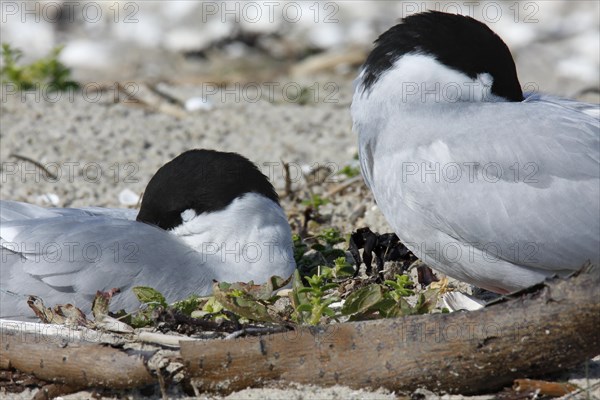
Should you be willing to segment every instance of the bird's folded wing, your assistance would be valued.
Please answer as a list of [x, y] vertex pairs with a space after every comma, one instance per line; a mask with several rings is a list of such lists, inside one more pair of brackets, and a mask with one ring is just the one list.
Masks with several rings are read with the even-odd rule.
[[413, 127], [411, 143], [401, 139], [392, 119], [379, 139], [374, 157], [376, 161], [374, 184], [381, 188], [389, 187], [391, 181], [401, 188], [394, 207], [407, 207], [429, 225], [463, 242], [471, 243], [476, 247], [486, 246], [499, 252], [498, 257], [522, 265], [553, 270], [577, 268], [583, 255], [598, 263], [600, 248], [600, 131], [598, 119], [576, 110], [572, 105], [541, 101], [526, 103], [492, 103], [462, 105], [453, 111], [434, 116], [435, 124]]
[[61, 216], [66, 217], [73, 216], [103, 216], [121, 219], [135, 220], [138, 211], [133, 209], [115, 208], [90, 207], [76, 208], [46, 208], [31, 204], [22, 202], [2, 200], [0, 203], [0, 222], [30, 219], [51, 218]]
[[[53, 293], [71, 293], [85, 297], [93, 296], [97, 291], [118, 288], [125, 292], [134, 286], [146, 285], [151, 286], [162, 292], [168, 299], [183, 293], [202, 293], [210, 290], [210, 277], [203, 278], [203, 274], [198, 274], [197, 268], [203, 268], [202, 255], [194, 251], [174, 236], [156, 227], [134, 221], [93, 215], [77, 215], [39, 219], [19, 220], [1, 223], [0, 232], [2, 239], [1, 285], [3, 290], [27, 295], [33, 284], [37, 289], [36, 295], [52, 297]], [[45, 291], [39, 292], [41, 282]]]

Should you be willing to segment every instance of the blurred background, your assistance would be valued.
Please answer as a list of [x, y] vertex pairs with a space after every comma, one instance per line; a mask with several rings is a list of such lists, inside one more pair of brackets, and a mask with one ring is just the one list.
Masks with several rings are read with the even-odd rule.
[[2, 0], [1, 40], [24, 51], [24, 61], [38, 59], [58, 45], [64, 46], [59, 59], [72, 69], [75, 79], [86, 81], [150, 79], [181, 84], [194, 84], [204, 81], [218, 82], [268, 80], [283, 75], [301, 76], [326, 72], [352, 77], [377, 36], [406, 16], [416, 12], [432, 9], [469, 15], [487, 24], [507, 42], [517, 61], [522, 82], [534, 82], [542, 90], [571, 96], [587, 86], [597, 86], [599, 82], [600, 12], [598, 1], [553, 0], [549, 1], [341, 1], [110, 1], [8, 1]]
[[[487, 24], [504, 39], [513, 53], [523, 88], [598, 103], [600, 56], [600, 2], [594, 1], [370, 1], [22, 1], [1, 0], [0, 35], [6, 47], [1, 61], [3, 71], [12, 71], [13, 80], [22, 81], [33, 71], [46, 76], [49, 68], [64, 90], [55, 92], [42, 85], [21, 90], [3, 77], [0, 128], [2, 170], [0, 194], [2, 198], [59, 206], [136, 206], [145, 186], [156, 169], [184, 150], [200, 147], [239, 152], [256, 162], [281, 193], [286, 192], [284, 163], [288, 164], [292, 190], [299, 190], [293, 201], [334, 189], [312, 184], [327, 179], [332, 185], [358, 174], [356, 141], [349, 112], [355, 76], [378, 35], [397, 23], [401, 18], [428, 9], [469, 15]], [[323, 209], [350, 230], [361, 222], [383, 232], [389, 231], [364, 186], [352, 186]]]

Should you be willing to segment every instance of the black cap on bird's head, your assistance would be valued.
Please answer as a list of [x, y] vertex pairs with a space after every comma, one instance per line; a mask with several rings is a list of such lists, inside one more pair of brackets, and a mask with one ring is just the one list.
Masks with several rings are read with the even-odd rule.
[[389, 29], [376, 40], [374, 48], [365, 62], [362, 78], [363, 90], [367, 91], [376, 83], [383, 73], [391, 69], [396, 61], [405, 54], [420, 54], [429, 55], [448, 67], [463, 73], [470, 78], [476, 78], [478, 74], [489, 73], [493, 79], [491, 93], [511, 101], [523, 101], [523, 95], [512, 56], [508, 48], [501, 38], [484, 24], [470, 17], [434, 11], [428, 11], [403, 18], [401, 23]]
[[236, 153], [222, 152], [211, 150], [198, 149], [186, 151], [160, 168], [151, 179], [145, 190], [140, 210], [137, 217], [137, 221], [153, 224], [165, 229], [171, 229], [182, 223], [181, 213], [186, 210], [193, 209], [197, 214], [222, 210], [228, 206], [235, 199], [247, 193], [258, 193], [272, 200], [278, 204], [279, 200], [276, 191], [265, 175], [248, 159]]

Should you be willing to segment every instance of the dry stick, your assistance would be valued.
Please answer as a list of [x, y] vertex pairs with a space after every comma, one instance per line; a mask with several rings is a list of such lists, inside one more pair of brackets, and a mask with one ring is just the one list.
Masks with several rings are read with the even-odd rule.
[[362, 181], [362, 175], [358, 175], [343, 182], [332, 189], [325, 195], [325, 198], [330, 198], [334, 195], [340, 192], [353, 185]]
[[[164, 94], [148, 84], [140, 84], [132, 82], [124, 83], [117, 82], [110, 84], [101, 84], [94, 88], [90, 89], [91, 93], [97, 92], [114, 91], [113, 102], [142, 108], [154, 112], [161, 112], [179, 118], [184, 118], [187, 114], [186, 110], [178, 103], [172, 103], [173, 98]], [[145, 95], [138, 93], [140, 89], [147, 88], [151, 95]], [[121, 95], [125, 95], [125, 99], [121, 99]], [[166, 105], [163, 100], [167, 101]]]
[[282, 164], [285, 178], [285, 190], [284, 188], [285, 197], [290, 196], [291, 193], [292, 195], [292, 184], [290, 176], [289, 163], [286, 163], [282, 160], [280, 160]]
[[600, 281], [599, 272], [592, 271], [567, 280], [557, 279], [542, 285], [537, 290], [474, 312], [428, 315], [331, 325], [318, 329], [303, 328], [298, 331], [255, 338], [240, 338], [228, 341], [182, 342], [180, 351], [193, 384], [201, 390], [234, 391], [250, 386], [262, 386], [271, 381], [294, 382], [324, 386], [346, 385], [352, 388], [381, 387], [396, 391], [410, 392], [422, 387], [435, 391], [469, 394], [493, 391], [512, 384], [514, 379], [562, 371], [600, 354], [600, 304], [596, 298]]
[[45, 173], [46, 178], [51, 178], [49, 179], [56, 180], [57, 176], [49, 171], [43, 164], [28, 157], [17, 154], [12, 153], [8, 155], [10, 157], [33, 164], [33, 165], [41, 170]]
[[163, 334], [141, 330], [137, 330], [135, 334], [127, 335], [122, 335], [104, 330], [97, 330], [84, 327], [80, 327], [72, 328], [64, 325], [40, 323], [0, 319], [0, 332], [4, 335], [21, 335], [24, 339], [26, 335], [31, 335], [41, 340], [51, 341], [100, 343], [104, 344], [119, 345], [129, 341], [135, 340], [151, 344], [168, 347], [179, 347], [180, 342], [186, 340], [199, 340], [183, 336]]
[[0, 367], [4, 369], [12, 368], [35, 375], [37, 378], [51, 382], [61, 383], [79, 388], [98, 387], [106, 387], [118, 389], [142, 386], [152, 384], [155, 380], [146, 367], [146, 361], [150, 355], [139, 352], [122, 350], [108, 346], [89, 343], [65, 343], [47, 340], [41, 340], [33, 335], [20, 335], [2, 334], [0, 360]]

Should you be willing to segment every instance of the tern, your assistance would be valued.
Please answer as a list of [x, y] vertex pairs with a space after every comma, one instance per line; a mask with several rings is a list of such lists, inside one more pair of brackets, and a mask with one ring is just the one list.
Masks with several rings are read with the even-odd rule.
[[0, 265], [0, 317], [5, 318], [34, 318], [33, 312], [27, 308], [27, 295], [39, 296], [47, 305], [73, 304], [88, 314], [96, 291], [120, 290], [111, 303], [113, 309], [135, 310], [140, 305], [131, 288], [138, 286], [150, 286], [163, 294], [168, 302], [180, 300], [192, 294], [207, 295], [212, 292], [213, 281], [264, 283], [272, 276], [289, 277], [295, 268], [290, 227], [273, 186], [254, 164], [239, 154], [205, 150], [190, 150], [180, 155], [160, 168], [147, 185], [139, 212], [131, 209], [81, 208], [45, 208], [21, 202], [5, 201], [0, 202], [0, 232], [2, 257]]
[[598, 266], [600, 258], [600, 115], [598, 106], [538, 93], [523, 93], [511, 53], [502, 39], [483, 23], [466, 16], [431, 11], [408, 16], [378, 38], [357, 79], [351, 109], [354, 131], [358, 134], [360, 163], [363, 176], [385, 218], [405, 245], [428, 265], [449, 276], [498, 293], [506, 293], [527, 287], [554, 275], [568, 275], [588, 262]]

